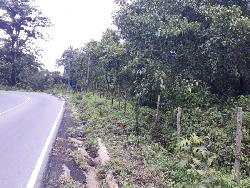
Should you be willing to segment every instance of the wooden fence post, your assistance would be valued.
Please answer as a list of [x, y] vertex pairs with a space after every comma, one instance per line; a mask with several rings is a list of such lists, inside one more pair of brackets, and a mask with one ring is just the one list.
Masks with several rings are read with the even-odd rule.
[[114, 102], [114, 98], [112, 94], [111, 99], [111, 104], [113, 107]]
[[124, 112], [128, 111], [127, 110], [127, 93], [125, 91], [124, 100]]
[[177, 138], [177, 142], [179, 142], [180, 138], [181, 128], [181, 118], [182, 110], [179, 106], [177, 109], [177, 130], [176, 134]]
[[95, 94], [95, 83], [93, 81], [92, 86], [93, 97]]
[[117, 88], [117, 92], [118, 100], [118, 109], [120, 110], [121, 105], [120, 96], [121, 96], [120, 93], [120, 86], [118, 84]]
[[234, 179], [237, 183], [240, 179], [240, 163], [241, 149], [242, 133], [242, 126], [243, 112], [241, 107], [238, 107], [237, 110], [237, 122], [236, 137], [235, 154], [234, 172]]

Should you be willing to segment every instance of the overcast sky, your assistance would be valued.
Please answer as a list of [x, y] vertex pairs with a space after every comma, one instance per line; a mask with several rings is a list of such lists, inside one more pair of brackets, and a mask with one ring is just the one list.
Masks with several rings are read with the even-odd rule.
[[41, 62], [46, 66], [44, 67], [50, 70], [55, 70], [55, 63], [56, 59], [60, 57], [63, 52], [68, 46], [79, 47], [92, 39], [98, 40], [106, 29], [107, 28], [112, 26], [112, 14], [116, 7], [112, 0], [35, 0], [36, 3], [40, 8], [45, 16], [51, 19], [51, 22], [55, 25], [45, 31], [50, 35], [50, 41], [46, 42], [39, 42], [39, 46], [43, 49]]

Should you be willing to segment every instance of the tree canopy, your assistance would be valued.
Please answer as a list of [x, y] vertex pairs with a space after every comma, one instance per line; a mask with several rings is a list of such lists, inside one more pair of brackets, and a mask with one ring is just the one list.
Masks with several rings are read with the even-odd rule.
[[[249, 94], [250, 90], [250, 85], [249, 72], [250, 68], [249, 59], [249, 51], [250, 47], [249, 42], [250, 30], [249, 7], [247, 1], [209, 1], [205, 0], [201, 1], [186, 1], [158, 0], [154, 1], [146, 0], [133, 0], [135, 1], [117, 0], [119, 9], [114, 16], [114, 23], [117, 27], [117, 30], [107, 29], [100, 41], [96, 42], [93, 48], [88, 48], [89, 42], [76, 52], [79, 52], [72, 66], [81, 70], [72, 72], [74, 81], [74, 75], [81, 72], [81, 76], [76, 76], [75, 78], [79, 83], [83, 80], [87, 78], [87, 66], [90, 62], [90, 76], [88, 82], [99, 85], [105, 90], [111, 91], [113, 87], [122, 89], [132, 95], [138, 93], [143, 96], [148, 100], [153, 96], [161, 93], [168, 98], [175, 95], [174, 92], [178, 90], [175, 86], [186, 80], [191, 83], [199, 83], [208, 88], [210, 92], [216, 94], [219, 98], [226, 99], [231, 96], [235, 96]], [[95, 58], [89, 60], [89, 56]], [[80, 71], [86, 69], [86, 71]]]

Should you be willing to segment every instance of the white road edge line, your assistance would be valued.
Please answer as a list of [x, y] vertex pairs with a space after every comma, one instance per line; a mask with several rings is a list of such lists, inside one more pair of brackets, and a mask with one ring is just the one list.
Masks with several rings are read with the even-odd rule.
[[30, 101], [30, 97], [27, 97], [25, 101], [9, 109], [2, 112], [0, 112], [0, 116], [5, 114], [18, 108]]
[[46, 141], [43, 147], [41, 152], [34, 169], [31, 175], [27, 185], [26, 188], [33, 188], [35, 185], [41, 168], [43, 163], [43, 161], [46, 156], [46, 154], [52, 139], [55, 131], [56, 131], [57, 126], [61, 116], [63, 112], [65, 102], [63, 102], [63, 103], [60, 110], [59, 114], [58, 114], [50, 132], [49, 136], [48, 136]]

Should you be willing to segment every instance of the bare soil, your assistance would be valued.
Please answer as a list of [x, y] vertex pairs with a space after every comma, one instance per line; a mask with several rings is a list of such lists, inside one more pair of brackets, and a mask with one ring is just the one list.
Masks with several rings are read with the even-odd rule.
[[[77, 187], [96, 188], [101, 187], [102, 182], [105, 181], [108, 188], [119, 188], [118, 184], [111, 170], [106, 174], [104, 179], [101, 180], [97, 175], [97, 168], [105, 165], [111, 160], [107, 149], [104, 142], [101, 138], [97, 138], [97, 148], [87, 147], [86, 146], [84, 135], [78, 135], [79, 132], [76, 131], [73, 135], [69, 133], [69, 129], [76, 129], [80, 125], [85, 126], [86, 121], [78, 122], [71, 117], [72, 112], [67, 104], [61, 125], [58, 131], [55, 143], [54, 143], [50, 154], [48, 163], [44, 174], [41, 188], [50, 188], [71, 187], [72, 184], [64, 184], [75, 182], [74, 185], [78, 184]], [[83, 157], [87, 162], [84, 169], [72, 159], [72, 151], [77, 152], [83, 156], [79, 158], [84, 161]]]

